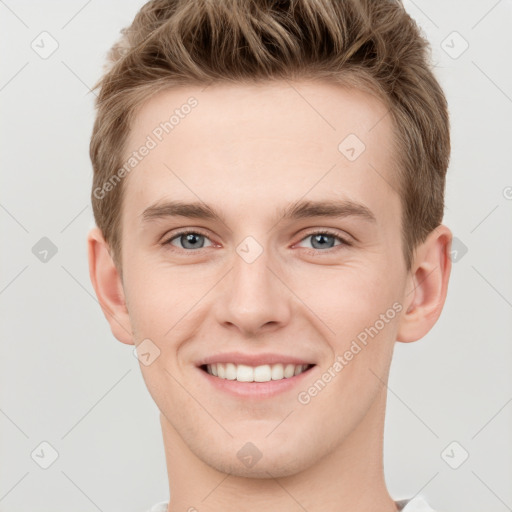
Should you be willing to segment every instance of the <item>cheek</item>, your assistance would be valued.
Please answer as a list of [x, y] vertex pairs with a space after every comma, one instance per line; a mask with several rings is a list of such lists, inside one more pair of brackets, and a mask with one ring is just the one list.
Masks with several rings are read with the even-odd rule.
[[362, 261], [354, 261], [335, 268], [317, 268], [308, 273], [304, 272], [301, 276], [295, 275], [291, 286], [304, 303], [328, 326], [332, 336], [341, 339], [346, 339], [357, 334], [359, 330], [375, 323], [381, 313], [385, 313], [390, 308], [396, 300], [398, 289], [394, 284], [395, 279], [391, 273], [377, 265], [372, 265]]
[[330, 390], [325, 396], [326, 404], [330, 401], [344, 404], [356, 416], [365, 412], [381, 388], [380, 379], [385, 380], [391, 359], [396, 335], [399, 315], [402, 307], [393, 295], [393, 291], [377, 281], [376, 285], [366, 286], [361, 281], [348, 292], [330, 296], [330, 315], [326, 315], [327, 322], [335, 333], [326, 338], [334, 356], [321, 370], [336, 375], [329, 386]]
[[[382, 253], [369, 253], [364, 257], [348, 254], [337, 267], [303, 262], [287, 267], [274, 266], [297, 298], [289, 297], [289, 292], [283, 291], [283, 301], [287, 297], [315, 321], [314, 317], [324, 323], [326, 337], [334, 340], [336, 351], [366, 328], [374, 324], [395, 302], [397, 277], [395, 271]], [[215, 294], [215, 285], [226, 269], [200, 263], [179, 264], [171, 265], [159, 252], [157, 256], [135, 251], [126, 253], [126, 293], [130, 309], [130, 319], [135, 330], [145, 337], [163, 338], [171, 327], [175, 331], [182, 331], [199, 309], [204, 312], [202, 300], [206, 294]]]
[[127, 260], [126, 284], [127, 282], [126, 293], [131, 306], [130, 317], [140, 325], [150, 326], [153, 332], [164, 324], [169, 328], [199, 301], [209, 288], [209, 282], [214, 280], [212, 276], [203, 275], [196, 265], [181, 265], [171, 266], [161, 258], [133, 256]]
[[399, 293], [394, 276], [378, 266], [364, 268], [355, 265], [337, 269], [324, 279], [317, 275], [316, 284], [322, 286], [316, 288], [317, 293], [312, 293], [303, 301], [311, 308], [327, 327], [324, 331], [326, 341], [330, 347], [332, 359], [327, 362], [325, 370], [334, 363], [334, 357], [338, 357], [339, 365], [334, 387], [350, 402], [354, 393], [362, 399], [362, 394], [367, 393], [369, 401], [378, 388], [378, 379], [372, 372], [383, 377], [389, 364], [396, 336], [399, 316], [402, 306], [397, 300]]

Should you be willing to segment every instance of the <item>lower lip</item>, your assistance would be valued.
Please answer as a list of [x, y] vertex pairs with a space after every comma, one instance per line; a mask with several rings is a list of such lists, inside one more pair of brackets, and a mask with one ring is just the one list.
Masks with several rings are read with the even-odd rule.
[[214, 386], [218, 389], [236, 397], [260, 399], [269, 398], [281, 393], [288, 391], [302, 383], [315, 367], [315, 365], [298, 375], [289, 378], [285, 378], [278, 380], [273, 380], [266, 382], [240, 382], [236, 380], [230, 380], [217, 377], [210, 374], [198, 367], [199, 372]]

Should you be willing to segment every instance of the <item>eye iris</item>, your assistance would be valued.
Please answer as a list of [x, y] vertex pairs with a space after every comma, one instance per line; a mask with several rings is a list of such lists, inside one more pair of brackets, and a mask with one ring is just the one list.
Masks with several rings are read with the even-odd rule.
[[[188, 248], [193, 248], [202, 247], [203, 244], [204, 246], [204, 240], [202, 245], [194, 244], [195, 241], [196, 243], [198, 238], [203, 238], [203, 235], [198, 234], [194, 233], [189, 233], [181, 236], [181, 240], [183, 244], [183, 247]], [[188, 247], [187, 246], [188, 243], [192, 243], [192, 246]]]
[[[315, 234], [317, 235], [313, 235], [313, 240], [312, 244], [314, 248], [318, 248], [319, 247], [315, 247], [315, 243], [320, 243], [320, 248], [328, 246], [329, 248], [333, 246], [334, 244], [334, 238], [332, 235], [326, 234]], [[325, 238], [329, 238], [332, 240], [332, 244], [328, 244], [320, 242], [321, 241], [325, 242]]]
[[[180, 240], [185, 248], [202, 248], [204, 245], [204, 236], [200, 234], [196, 233], [188, 233], [180, 235]], [[314, 248], [323, 248], [327, 247], [330, 248], [334, 246], [335, 237], [327, 233], [319, 233], [311, 236], [312, 240], [312, 244]], [[201, 244], [198, 244], [198, 239], [203, 239]], [[325, 241], [329, 238], [331, 243]], [[186, 244], [190, 244], [189, 246]]]

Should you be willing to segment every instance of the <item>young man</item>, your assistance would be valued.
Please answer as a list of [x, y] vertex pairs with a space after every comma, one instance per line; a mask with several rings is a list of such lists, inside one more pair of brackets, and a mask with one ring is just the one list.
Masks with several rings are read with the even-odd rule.
[[450, 149], [446, 99], [428, 66], [426, 42], [399, 2], [363, 0], [154, 0], [145, 5], [109, 55], [111, 65], [102, 79], [90, 149], [94, 170], [92, 199], [97, 226], [88, 235], [90, 278], [115, 338], [136, 347], [146, 385], [160, 410], [171, 501], [154, 505], [153, 511], [245, 512], [280, 511], [382, 512], [432, 510], [420, 497], [396, 503], [385, 488], [382, 451], [387, 379], [395, 343], [421, 339], [437, 321], [445, 300], [451, 266], [449, 255], [452, 233], [442, 222], [445, 179]]

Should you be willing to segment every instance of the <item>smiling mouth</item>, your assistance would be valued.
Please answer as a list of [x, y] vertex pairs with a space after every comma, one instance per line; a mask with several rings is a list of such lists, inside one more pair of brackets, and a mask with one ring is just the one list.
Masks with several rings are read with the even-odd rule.
[[242, 364], [226, 363], [216, 363], [214, 364], [202, 365], [198, 367], [210, 375], [221, 379], [242, 382], [266, 382], [289, 379], [308, 371], [315, 365], [311, 364], [296, 365], [294, 364], [283, 364], [279, 363], [270, 365], [251, 366]]

